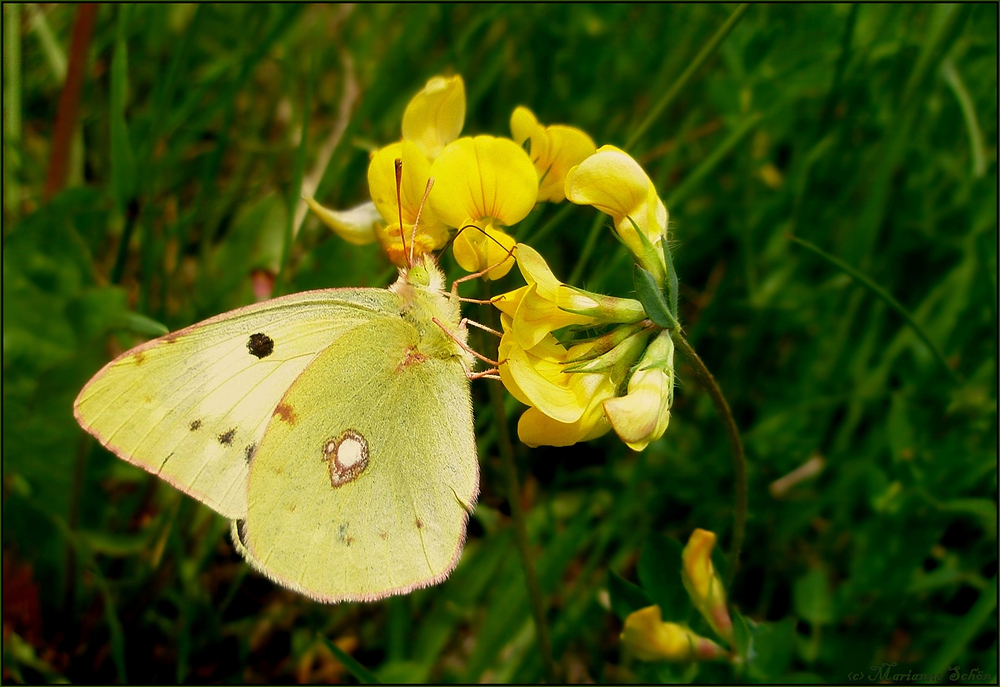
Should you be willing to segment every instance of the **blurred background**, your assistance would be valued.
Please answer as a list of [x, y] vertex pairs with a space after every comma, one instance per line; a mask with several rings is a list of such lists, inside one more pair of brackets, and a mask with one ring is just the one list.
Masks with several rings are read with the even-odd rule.
[[[366, 200], [369, 151], [398, 139], [404, 106], [432, 75], [461, 73], [468, 88], [465, 134], [506, 135], [513, 107], [526, 104], [542, 122], [580, 126], [600, 144], [626, 145], [649, 173], [670, 211], [684, 328], [731, 403], [746, 446], [749, 480], [747, 540], [730, 594], [731, 607], [753, 630], [759, 652], [749, 666], [642, 664], [623, 654], [618, 636], [627, 611], [665, 597], [656, 589], [678, 573], [653, 555], [670, 538], [684, 542], [695, 527], [713, 530], [726, 550], [732, 531], [733, 469], [721, 423], [689, 366], [679, 359], [676, 401], [667, 435], [640, 454], [631, 452], [614, 436], [563, 449], [515, 447], [524, 507], [560, 679], [572, 682], [683, 681], [840, 682], [887, 662], [899, 673], [997, 672], [997, 5], [753, 5], [713, 44], [736, 5], [114, 5], [3, 5], [3, 676], [4, 682], [352, 682], [360, 681], [537, 682], [545, 676], [496, 447], [505, 430], [515, 434], [520, 405], [508, 397], [505, 428], [491, 409], [486, 381], [473, 383], [483, 489], [460, 565], [445, 584], [377, 603], [319, 606], [249, 571], [230, 543], [225, 519], [101, 448], [72, 419], [72, 399], [110, 357], [154, 335], [156, 321], [172, 330], [253, 301], [256, 293], [389, 284], [395, 272], [376, 247], [348, 245], [299, 208], [301, 191], [339, 209]], [[617, 296], [633, 294], [631, 269], [604, 223], [593, 233], [594, 210], [565, 204], [539, 206], [513, 233], [539, 250], [562, 280]], [[516, 270], [494, 287], [499, 292], [522, 284]], [[451, 278], [461, 275], [450, 254], [442, 258]]]

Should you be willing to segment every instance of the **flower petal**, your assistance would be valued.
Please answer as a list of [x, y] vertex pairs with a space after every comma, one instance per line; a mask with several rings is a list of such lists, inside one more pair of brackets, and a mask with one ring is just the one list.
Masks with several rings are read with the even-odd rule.
[[601, 375], [572, 375], [576, 377], [588, 377], [593, 390], [591, 401], [580, 418], [573, 422], [561, 422], [547, 415], [536, 407], [529, 407], [518, 421], [518, 435], [520, 440], [528, 446], [535, 447], [542, 445], [553, 446], [567, 446], [599, 437], [611, 429], [604, 414], [601, 401], [606, 397], [613, 393], [609, 380]]
[[716, 536], [713, 532], [695, 528], [682, 552], [682, 581], [695, 606], [716, 633], [732, 645], [733, 639], [733, 628], [726, 602], [726, 594], [722, 582], [711, 561], [711, 554], [716, 542]]
[[422, 90], [409, 102], [403, 116], [402, 127], [403, 140], [414, 142], [427, 158], [434, 159], [444, 146], [458, 138], [464, 123], [466, 100], [464, 83], [460, 74], [449, 78], [438, 76], [431, 78]]
[[[375, 234], [386, 253], [395, 264], [402, 266], [407, 263], [409, 245], [413, 243], [413, 255], [416, 256], [443, 247], [449, 238], [447, 228], [437, 217], [428, 203], [422, 203], [430, 173], [430, 163], [416, 145], [405, 140], [382, 148], [373, 154], [368, 171], [369, 190], [374, 204], [388, 226], [377, 228]], [[395, 165], [397, 158], [402, 162], [400, 185], [397, 204]], [[414, 234], [414, 225], [419, 215], [419, 223]], [[399, 224], [400, 213], [403, 220], [402, 230]]]
[[542, 126], [531, 111], [521, 105], [512, 112], [510, 126], [513, 140], [522, 146], [529, 140], [528, 151], [539, 178], [538, 201], [561, 202], [564, 198], [564, 183], [567, 172], [595, 152], [596, 147], [592, 139], [582, 130], [572, 127], [561, 125]]
[[669, 388], [672, 382], [663, 370], [640, 370], [635, 373], [629, 384], [629, 390], [627, 395], [605, 401], [604, 408], [611, 424], [620, 438], [631, 448], [636, 451], [641, 451], [650, 443], [660, 438], [665, 431], [669, 420]]
[[489, 280], [496, 280], [506, 275], [513, 267], [515, 262], [512, 251], [515, 245], [514, 239], [505, 232], [490, 225], [483, 228], [479, 227], [479, 223], [468, 219], [462, 224], [463, 228], [456, 237], [453, 247], [454, 254], [459, 265], [468, 272], [478, 272], [490, 268], [483, 278]]
[[580, 129], [561, 125], [552, 125], [547, 128], [549, 143], [549, 156], [535, 164], [540, 178], [539, 201], [561, 202], [565, 197], [565, 181], [568, 171], [595, 153], [596, 147], [592, 139]]
[[591, 205], [613, 217], [617, 233], [632, 253], [650, 264], [643, 265], [655, 273], [659, 273], [661, 258], [656, 250], [654, 255], [648, 255], [643, 242], [636, 234], [636, 228], [643, 233], [649, 244], [656, 246], [666, 233], [668, 214], [651, 181], [639, 165], [627, 154], [613, 146], [604, 146], [594, 154], [569, 171], [566, 178], [565, 189], [567, 199], [575, 203]]
[[475, 220], [491, 218], [501, 225], [509, 226], [523, 219], [534, 206], [537, 196], [537, 175], [526, 153], [511, 140], [485, 136], [461, 138], [447, 145], [433, 162], [431, 174], [436, 180], [430, 196], [431, 204], [440, 218], [449, 226], [460, 227], [467, 218]]
[[309, 207], [322, 221], [342, 238], [352, 244], [362, 245], [374, 242], [376, 238], [375, 230], [380, 217], [375, 205], [371, 202], [366, 202], [344, 211], [339, 211], [324, 207], [312, 198], [303, 198]]
[[504, 314], [511, 318], [513, 318], [520, 303], [529, 288], [525, 286], [497, 296], [493, 298], [493, 305]]
[[586, 409], [586, 399], [581, 400], [575, 389], [570, 386], [570, 375], [563, 372], [561, 363], [567, 352], [550, 334], [538, 345], [529, 351], [518, 346], [510, 332], [505, 332], [500, 344], [509, 343], [506, 349], [507, 371], [514, 383], [524, 396], [522, 401], [541, 408], [545, 414], [561, 422], [571, 423], [579, 419]]
[[594, 318], [579, 315], [562, 311], [554, 301], [537, 296], [538, 283], [530, 283], [515, 313], [513, 321], [513, 331], [518, 344], [527, 351], [537, 345], [551, 332], [566, 326], [578, 324], [585, 325], [593, 324]]

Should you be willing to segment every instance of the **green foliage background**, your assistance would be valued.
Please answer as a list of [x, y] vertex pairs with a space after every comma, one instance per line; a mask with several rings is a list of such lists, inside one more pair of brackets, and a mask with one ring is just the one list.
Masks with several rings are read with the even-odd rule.
[[[5, 681], [352, 681], [367, 674], [332, 657], [329, 640], [382, 681], [539, 681], [543, 672], [496, 449], [500, 431], [483, 382], [474, 384], [483, 491], [459, 569], [441, 586], [374, 604], [316, 605], [249, 572], [229, 543], [226, 522], [199, 504], [100, 449], [72, 420], [75, 393], [110, 356], [156, 333], [155, 321], [175, 329], [253, 300], [251, 273], [280, 271], [276, 292], [389, 283], [393, 270], [375, 248], [346, 245], [309, 216], [284, 259], [283, 247], [303, 178], [319, 169], [318, 200], [341, 209], [365, 199], [368, 152], [398, 138], [403, 107], [429, 76], [460, 72], [469, 88], [465, 133], [505, 135], [512, 108], [524, 103], [544, 122], [579, 125], [601, 143], [623, 145], [731, 13], [733, 5], [101, 5], [87, 59], [77, 134], [69, 150], [52, 151], [52, 134], [76, 7], [4, 5], [3, 438], [3, 672]], [[565, 449], [516, 449], [529, 529], [561, 677], [570, 681], [845, 681], [852, 672], [895, 661], [898, 672], [997, 671], [997, 5], [755, 5], [629, 151], [646, 167], [670, 210], [685, 329], [729, 399], [745, 438], [749, 468], [750, 515], [743, 557], [730, 595], [733, 608], [765, 629], [755, 635], [762, 658], [752, 667], [644, 665], [624, 657], [617, 640], [628, 599], [670, 597], [656, 586], [677, 572], [652, 565], [667, 536], [684, 541], [695, 526], [713, 530], [727, 547], [732, 519], [732, 467], [722, 430], [708, 397], [683, 362], [671, 426], [662, 440], [635, 455], [613, 436]], [[516, 228], [563, 277], [592, 290], [631, 295], [631, 268], [606, 229], [592, 235], [590, 208], [544, 205]], [[863, 273], [896, 298], [945, 355], [947, 370], [887, 301], [786, 235], [804, 238]], [[69, 184], [48, 201], [41, 190], [52, 155], [69, 156]], [[781, 493], [768, 486], [815, 456], [824, 470]], [[320, 151], [338, 130], [343, 132], [325, 166]], [[516, 431], [517, 403], [508, 398], [509, 431]], [[520, 285], [515, 272], [495, 288]]]

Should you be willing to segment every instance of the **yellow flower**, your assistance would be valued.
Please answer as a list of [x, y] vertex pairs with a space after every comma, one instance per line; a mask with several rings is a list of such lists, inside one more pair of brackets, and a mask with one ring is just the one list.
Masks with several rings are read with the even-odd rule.
[[[403, 141], [382, 148], [373, 155], [368, 170], [369, 189], [374, 205], [387, 225], [376, 225], [375, 235], [392, 262], [400, 266], [405, 266], [409, 257], [403, 250], [404, 241], [408, 252], [412, 242], [414, 257], [443, 247], [448, 239], [447, 227], [440, 221], [427, 202], [421, 207], [432, 165], [414, 143]], [[401, 178], [398, 202], [397, 197], [395, 162], [398, 158], [402, 161]], [[412, 231], [419, 211], [420, 216], [415, 237]], [[402, 216], [403, 225], [401, 230], [399, 223], [400, 209]]]
[[521, 442], [532, 448], [542, 445], [553, 446], [569, 446], [582, 441], [588, 441], [603, 435], [611, 428], [602, 409], [602, 402], [615, 394], [615, 386], [607, 375], [589, 374], [581, 376], [578, 390], [587, 396], [589, 401], [579, 419], [570, 423], [560, 422], [548, 416], [535, 407], [530, 407], [520, 416], [518, 424], [518, 435]]
[[424, 89], [409, 102], [403, 116], [402, 127], [403, 139], [414, 143], [428, 159], [433, 160], [446, 145], [457, 139], [463, 127], [466, 107], [464, 82], [460, 75], [449, 77], [436, 76], [427, 81]]
[[722, 647], [678, 624], [670, 622], [663, 622], [660, 607], [654, 605], [633, 612], [626, 618], [620, 638], [627, 650], [638, 659], [645, 661], [664, 661], [685, 662], [695, 660], [709, 660], [727, 657], [727, 653]]
[[682, 581], [695, 606], [715, 632], [732, 646], [733, 640], [733, 629], [726, 602], [725, 590], [711, 560], [711, 553], [716, 541], [716, 535], [710, 531], [695, 529], [682, 553]]
[[560, 202], [565, 198], [564, 185], [566, 175], [570, 168], [596, 152], [596, 147], [592, 139], [580, 129], [562, 125], [542, 126], [529, 109], [519, 106], [512, 113], [510, 124], [513, 140], [521, 146], [530, 139], [529, 154], [535, 166], [539, 179], [538, 201]]
[[648, 348], [628, 384], [628, 393], [624, 396], [610, 399], [604, 402], [604, 409], [610, 423], [620, 438], [634, 451], [641, 451], [650, 443], [662, 437], [668, 425], [673, 396], [673, 360], [674, 346], [669, 331], [663, 331]]
[[645, 319], [646, 315], [640, 303], [636, 300], [615, 298], [587, 292], [564, 284], [557, 279], [542, 257], [527, 244], [519, 243], [515, 252], [518, 266], [528, 286], [499, 295], [494, 301], [495, 306], [513, 319], [512, 328], [519, 346], [528, 350], [538, 344], [548, 333], [570, 325], [587, 326], [606, 323], [633, 323]]
[[613, 146], [606, 145], [568, 172], [565, 184], [566, 198], [574, 203], [591, 205], [613, 217], [616, 233], [642, 265], [661, 281], [665, 270], [660, 242], [666, 237], [668, 214], [651, 181], [639, 164], [626, 153]]
[[461, 228], [454, 246], [456, 259], [466, 271], [477, 272], [493, 266], [485, 278], [497, 279], [505, 275], [513, 266], [513, 260], [501, 261], [514, 245], [514, 239], [501, 229], [522, 220], [534, 206], [537, 196], [537, 175], [527, 154], [511, 140], [485, 136], [460, 138], [444, 147], [431, 166], [431, 174], [436, 180], [430, 196], [430, 203], [437, 215], [449, 226]]
[[[563, 369], [570, 352], [550, 334], [545, 336], [541, 342], [530, 349], [525, 349], [517, 344], [510, 325], [510, 318], [501, 316], [504, 332], [500, 342], [498, 355], [502, 362], [498, 369], [503, 383], [515, 398], [529, 406], [541, 406], [543, 413], [560, 422], [571, 423], [578, 421], [590, 404], [588, 392], [596, 386], [583, 374], [566, 373]], [[602, 373], [594, 377], [604, 377]]]
[[[547, 445], [564, 446], [594, 438], [607, 432], [611, 427], [604, 412], [603, 403], [614, 396], [627, 370], [640, 355], [646, 343], [648, 333], [645, 329], [627, 330], [622, 336], [613, 334], [566, 348], [550, 334], [546, 334], [539, 343], [529, 349], [519, 346], [512, 330], [512, 318], [505, 314], [500, 317], [504, 330], [499, 349], [501, 380], [512, 395], [529, 407], [519, 420], [518, 433], [521, 441], [530, 446]], [[579, 371], [567, 371], [568, 367]]]
[[312, 211], [329, 227], [342, 238], [352, 244], [362, 245], [374, 242], [376, 238], [376, 230], [380, 216], [375, 206], [371, 201], [367, 201], [347, 210], [339, 211], [325, 207], [312, 198], [303, 198]]

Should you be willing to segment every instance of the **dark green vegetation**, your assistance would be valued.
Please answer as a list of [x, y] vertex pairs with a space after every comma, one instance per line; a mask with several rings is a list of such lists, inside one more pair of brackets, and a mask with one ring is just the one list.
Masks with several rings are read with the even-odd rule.
[[[319, 287], [389, 284], [392, 271], [375, 246], [348, 246], [310, 217], [285, 251], [302, 178], [321, 179], [316, 198], [342, 208], [365, 199], [368, 151], [398, 138], [403, 106], [431, 75], [459, 72], [470, 96], [465, 132], [505, 135], [511, 110], [524, 103], [545, 123], [573, 123], [602, 143], [624, 145], [734, 9], [733, 5], [492, 6], [101, 6], [84, 65], [81, 104], [61, 150], [52, 144], [76, 7], [4, 7], [3, 680], [260, 682], [346, 680], [539, 681], [543, 670], [506, 498], [497, 425], [484, 381], [474, 384], [483, 491], [460, 566], [444, 585], [375, 604], [316, 605], [251, 573], [233, 550], [223, 518], [100, 448], [72, 419], [71, 400], [109, 356], [158, 333], [157, 321], [173, 330], [253, 300], [252, 276], [278, 272], [277, 294]], [[683, 542], [694, 527], [714, 530], [725, 550], [732, 530], [733, 470], [724, 434], [708, 397], [683, 361], [671, 426], [662, 440], [634, 455], [613, 434], [574, 448], [529, 450], [515, 442], [522, 494], [556, 660], [564, 680], [841, 681], [889, 661], [895, 673], [997, 672], [997, 162], [997, 6], [754, 6], [629, 150], [649, 171], [671, 213], [682, 324], [729, 400], [746, 442], [749, 482], [747, 537], [730, 598], [743, 617], [769, 623], [758, 637], [764, 658], [742, 674], [724, 664], [678, 667], [626, 662], [619, 649], [620, 612], [644, 585], [651, 599], [675, 599], [652, 563], [668, 535]], [[594, 290], [630, 296], [633, 271], [607, 230], [586, 244], [595, 213], [589, 208], [545, 205], [516, 228], [564, 278]], [[66, 161], [68, 182], [47, 199], [44, 180], [54, 158]], [[774, 482], [810, 460], [823, 470], [791, 486]], [[494, 289], [520, 286], [516, 270]], [[788, 238], [790, 234], [816, 245], [829, 259]], [[520, 409], [508, 398], [511, 433]], [[452, 277], [460, 275], [450, 254], [442, 260]], [[354, 658], [338, 663], [329, 642]]]

